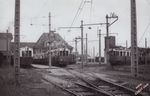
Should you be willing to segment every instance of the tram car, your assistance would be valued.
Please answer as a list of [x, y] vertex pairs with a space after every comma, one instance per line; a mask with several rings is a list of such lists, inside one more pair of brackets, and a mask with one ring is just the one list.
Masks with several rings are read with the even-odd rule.
[[[130, 49], [125, 49], [119, 50], [113, 49], [109, 51], [110, 57], [110, 61], [111, 65], [130, 65], [131, 63], [131, 53]], [[139, 56], [139, 62], [138, 60], [139, 64], [145, 64], [147, 60], [147, 63], [150, 63], [150, 49], [139, 48], [139, 52], [138, 50]]]
[[[62, 67], [66, 66], [70, 64], [74, 64], [75, 62], [75, 55], [71, 54], [72, 53], [68, 50], [64, 48], [60, 48], [62, 49], [56, 49], [51, 51], [51, 58], [52, 66], [57, 66]], [[49, 63], [49, 52], [45, 53], [43, 53], [38, 56], [35, 57], [37, 58], [32, 57], [34, 58], [33, 61], [34, 64], [39, 64], [48, 65]]]
[[110, 57], [110, 61], [111, 65], [129, 65], [131, 63], [131, 59], [130, 54], [131, 56], [130, 50], [118, 50], [112, 49], [114, 50], [109, 51]]
[[[32, 66], [31, 65], [33, 61], [33, 55], [32, 57], [33, 52], [34, 51], [30, 49], [32, 48], [25, 47], [24, 48], [20, 48], [20, 67], [23, 68], [31, 68]], [[11, 65], [14, 65], [14, 55], [11, 55]], [[13, 54], [14, 54], [14, 53], [13, 52]]]

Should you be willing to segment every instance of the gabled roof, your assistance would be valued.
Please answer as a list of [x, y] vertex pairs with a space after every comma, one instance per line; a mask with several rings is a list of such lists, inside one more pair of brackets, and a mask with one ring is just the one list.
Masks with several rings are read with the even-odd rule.
[[13, 39], [12, 34], [13, 33], [0, 33], [0, 39], [7, 39], [7, 37], [11, 39], [12, 40]]
[[[35, 42], [21, 42], [20, 44], [20, 48], [28, 46], [27, 47], [33, 48], [35, 44]], [[10, 46], [12, 51], [13, 51], [15, 47], [15, 43], [13, 42], [11, 42]]]
[[35, 48], [44, 48], [45, 43], [50, 41], [52, 48], [52, 49], [59, 48], [67, 48], [71, 50], [74, 48], [68, 44], [60, 35], [56, 33], [48, 35], [50, 34], [48, 33], [43, 33], [36, 43], [34, 47]]

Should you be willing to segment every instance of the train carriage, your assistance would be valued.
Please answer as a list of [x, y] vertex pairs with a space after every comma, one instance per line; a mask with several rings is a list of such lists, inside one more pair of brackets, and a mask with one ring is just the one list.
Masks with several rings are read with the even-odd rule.
[[[62, 67], [63, 66], [68, 66], [66, 65], [71, 64], [75, 63], [75, 55], [71, 54], [71, 52], [67, 49], [63, 48], [59, 48], [57, 49], [51, 50], [51, 56], [52, 62], [52, 66], [58, 66]], [[48, 59], [49, 57], [49, 52], [47, 52], [45, 53], [39, 54], [39, 58], [34, 58], [33, 63], [40, 64], [48, 65], [49, 61]]]

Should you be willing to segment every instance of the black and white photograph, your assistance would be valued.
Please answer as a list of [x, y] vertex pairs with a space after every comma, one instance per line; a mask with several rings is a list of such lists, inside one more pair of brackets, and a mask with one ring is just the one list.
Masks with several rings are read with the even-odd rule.
[[0, 96], [150, 96], [150, 0], [0, 0]]

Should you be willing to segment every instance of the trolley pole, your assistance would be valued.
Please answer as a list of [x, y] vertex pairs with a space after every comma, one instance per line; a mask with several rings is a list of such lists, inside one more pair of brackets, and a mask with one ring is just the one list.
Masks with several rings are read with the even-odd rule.
[[15, 82], [18, 87], [19, 83], [19, 79], [20, 65], [20, 49], [19, 51], [20, 47], [20, 0], [15, 0], [15, 18], [14, 22], [15, 20], [14, 30], [15, 34], [14, 32], [15, 37], [14, 40], [15, 44], [14, 55], [14, 61], [15, 75]]
[[138, 75], [138, 54], [137, 39], [137, 29], [136, 14], [136, 0], [131, 0], [131, 72], [134, 77], [137, 77]]
[[50, 69], [52, 65], [51, 62], [51, 40], [50, 39], [52, 38], [50, 38], [52, 34], [51, 33], [51, 13], [49, 11], [49, 67]]

